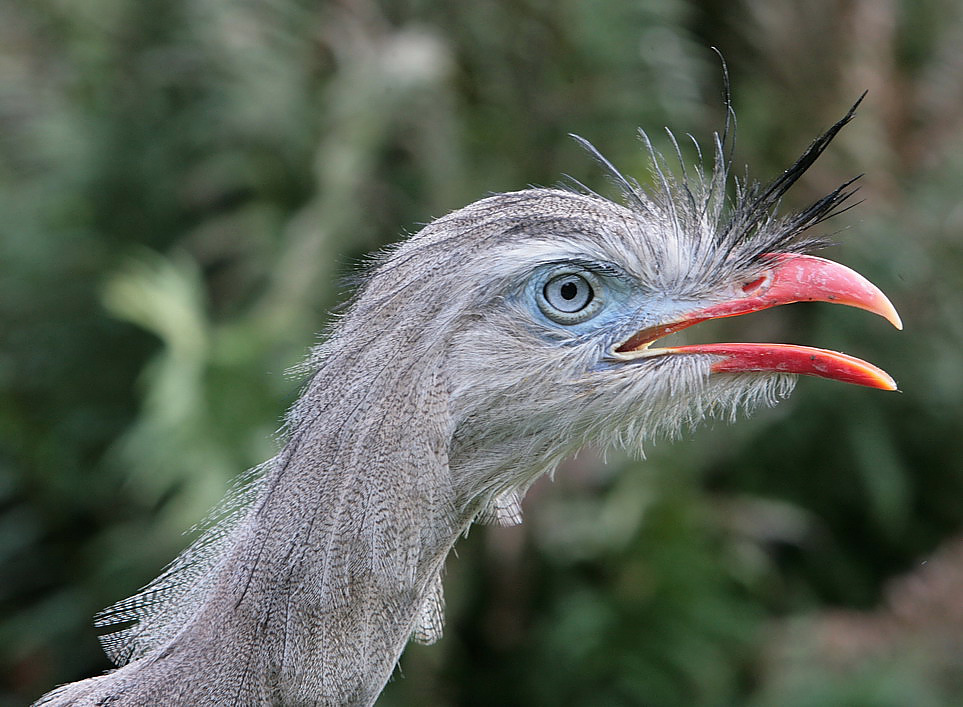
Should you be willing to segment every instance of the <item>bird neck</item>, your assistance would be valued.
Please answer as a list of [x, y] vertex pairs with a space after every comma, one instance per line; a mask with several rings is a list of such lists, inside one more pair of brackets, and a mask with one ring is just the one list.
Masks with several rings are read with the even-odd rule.
[[457, 513], [448, 465], [447, 397], [435, 370], [426, 363], [423, 370], [388, 377], [376, 386], [321, 370], [309, 386], [292, 417], [289, 441], [260, 484], [259, 494], [224, 558], [216, 587], [194, 623], [221, 648], [202, 652], [244, 662], [244, 674], [274, 676], [271, 698], [285, 703], [368, 704], [380, 693], [413, 631], [429, 631], [441, 619], [435, 593], [445, 555], [470, 519]]

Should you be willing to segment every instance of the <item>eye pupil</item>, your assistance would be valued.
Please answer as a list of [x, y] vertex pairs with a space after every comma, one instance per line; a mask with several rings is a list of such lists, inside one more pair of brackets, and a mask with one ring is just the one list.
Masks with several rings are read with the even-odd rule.
[[578, 294], [578, 286], [572, 282], [565, 282], [560, 289], [560, 295], [567, 300], [573, 300]]

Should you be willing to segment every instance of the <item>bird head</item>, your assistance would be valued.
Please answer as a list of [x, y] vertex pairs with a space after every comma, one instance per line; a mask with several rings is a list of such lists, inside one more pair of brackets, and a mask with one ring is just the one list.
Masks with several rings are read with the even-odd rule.
[[[672, 434], [708, 416], [727, 416], [788, 394], [798, 373], [893, 390], [893, 379], [873, 365], [844, 354], [799, 345], [731, 343], [673, 346], [659, 345], [662, 337], [703, 321], [734, 316], [799, 301], [835, 302], [875, 312], [900, 328], [897, 312], [880, 290], [850, 268], [806, 253], [817, 244], [805, 232], [837, 212], [852, 193], [849, 182], [799, 212], [780, 215], [777, 202], [853, 115], [852, 109], [775, 181], [767, 185], [737, 181], [731, 197], [723, 139], [716, 138], [716, 159], [711, 171], [695, 170], [678, 179], [668, 178], [662, 157], [652, 151], [656, 187], [645, 189], [622, 175], [589, 144], [579, 139], [623, 189], [623, 205], [586, 190], [534, 189], [491, 196], [436, 220], [380, 258], [338, 334], [340, 341], [353, 341], [352, 328], [367, 336], [362, 352], [410, 379], [440, 376], [448, 402], [451, 469], [469, 489], [461, 499], [488, 499], [520, 490], [586, 441], [635, 447], [652, 434]], [[391, 361], [407, 362], [400, 371]]]

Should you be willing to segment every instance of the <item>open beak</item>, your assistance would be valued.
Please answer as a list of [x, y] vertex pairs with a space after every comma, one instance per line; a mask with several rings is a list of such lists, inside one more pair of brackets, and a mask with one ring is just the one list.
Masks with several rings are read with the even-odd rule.
[[878, 367], [846, 354], [811, 347], [785, 344], [749, 343], [716, 343], [658, 348], [650, 345], [664, 336], [707, 320], [739, 315], [800, 301], [818, 301], [849, 305], [875, 313], [885, 318], [898, 329], [902, 329], [902, 323], [893, 305], [879, 289], [865, 278], [849, 268], [829, 260], [812, 256], [789, 254], [766, 255], [772, 266], [763, 276], [742, 286], [742, 296], [687, 313], [670, 322], [641, 330], [613, 350], [616, 359], [627, 360], [666, 355], [693, 354], [710, 354], [718, 359], [712, 364], [712, 372], [778, 372], [817, 376], [887, 390], [896, 390], [895, 381]]

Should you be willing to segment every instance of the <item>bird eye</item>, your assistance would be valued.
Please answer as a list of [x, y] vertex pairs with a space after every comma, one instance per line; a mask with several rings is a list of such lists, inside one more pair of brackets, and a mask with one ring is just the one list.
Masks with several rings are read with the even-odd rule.
[[594, 296], [594, 292], [589, 282], [579, 275], [575, 274], [566, 274], [552, 279], [544, 287], [543, 294], [547, 302], [556, 309], [564, 313], [575, 313], [584, 309], [592, 300]]
[[538, 305], [544, 315], [561, 324], [575, 324], [591, 318], [599, 312], [603, 305], [601, 284], [596, 276], [588, 271], [568, 272], [556, 272], [545, 283], [537, 295]]

